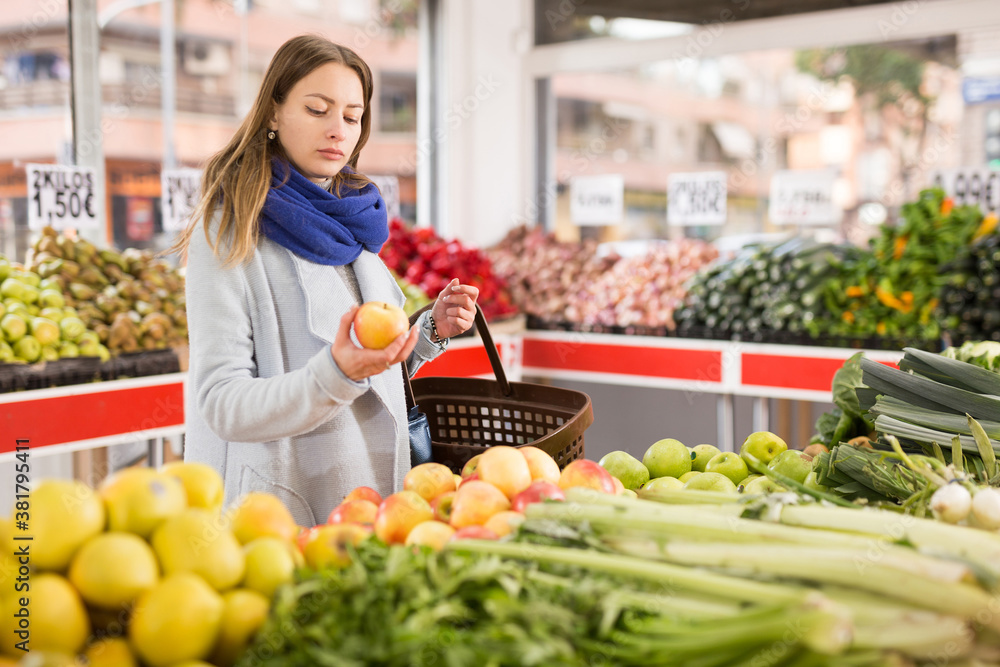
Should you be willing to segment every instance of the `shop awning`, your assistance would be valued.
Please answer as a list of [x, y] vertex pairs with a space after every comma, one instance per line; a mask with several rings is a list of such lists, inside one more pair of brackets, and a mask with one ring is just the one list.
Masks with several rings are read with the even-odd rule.
[[736, 123], [725, 121], [712, 122], [712, 131], [719, 142], [724, 153], [729, 157], [735, 159], [747, 159], [753, 157], [756, 147], [756, 141], [750, 132], [744, 127]]

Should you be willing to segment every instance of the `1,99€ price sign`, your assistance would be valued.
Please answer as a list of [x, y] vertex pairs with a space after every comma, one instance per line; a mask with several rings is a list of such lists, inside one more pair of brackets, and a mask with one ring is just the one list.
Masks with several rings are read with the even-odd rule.
[[94, 169], [89, 168], [42, 164], [27, 164], [29, 229], [39, 230], [46, 226], [61, 230], [69, 228], [84, 229], [97, 227], [96, 175]]

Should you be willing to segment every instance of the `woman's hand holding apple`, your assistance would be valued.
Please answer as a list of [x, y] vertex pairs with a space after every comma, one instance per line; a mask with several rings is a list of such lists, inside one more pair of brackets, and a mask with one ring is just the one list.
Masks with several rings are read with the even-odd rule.
[[[359, 326], [354, 321], [360, 307], [354, 306], [342, 317], [336, 338], [331, 347], [331, 351], [335, 362], [344, 374], [353, 381], [359, 381], [386, 371], [393, 365], [401, 362], [408, 358], [417, 343], [419, 332], [418, 327], [405, 328], [383, 349], [373, 349], [359, 348], [351, 339], [352, 324]], [[361, 324], [366, 327], [395, 326], [374, 321], [370, 324]], [[365, 339], [365, 332], [356, 332], [361, 340]], [[367, 332], [373, 334], [377, 338], [377, 332]]]
[[450, 338], [465, 332], [471, 328], [474, 322], [476, 311], [476, 301], [479, 295], [479, 291], [477, 287], [470, 285], [463, 285], [456, 277], [439, 294], [431, 311], [440, 339]]

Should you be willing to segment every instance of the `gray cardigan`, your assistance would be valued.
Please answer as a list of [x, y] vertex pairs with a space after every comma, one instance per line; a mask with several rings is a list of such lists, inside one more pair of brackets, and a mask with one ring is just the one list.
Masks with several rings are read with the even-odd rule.
[[[334, 363], [330, 350], [342, 316], [356, 301], [337, 268], [309, 262], [262, 236], [250, 262], [226, 269], [212, 251], [200, 226], [192, 236], [185, 275], [190, 352], [189, 382], [187, 391], [185, 460], [207, 462], [224, 478], [226, 504], [253, 490], [278, 495], [301, 526], [321, 524], [346, 493], [358, 485], [370, 486], [384, 496], [401, 489], [404, 475], [410, 469], [408, 431], [400, 365], [358, 383], [347, 378]], [[353, 265], [363, 301], [383, 301], [403, 306], [404, 297], [379, 256], [365, 250]], [[410, 373], [441, 352], [420, 327], [422, 334], [408, 362]]]

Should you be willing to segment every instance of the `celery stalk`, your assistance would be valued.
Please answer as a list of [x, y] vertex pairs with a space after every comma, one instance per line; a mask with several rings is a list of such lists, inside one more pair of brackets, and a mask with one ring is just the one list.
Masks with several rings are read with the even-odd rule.
[[800, 586], [752, 581], [738, 577], [704, 571], [682, 566], [613, 554], [598, 553], [570, 548], [467, 539], [448, 543], [445, 548], [458, 552], [491, 554], [503, 557], [543, 562], [568, 564], [606, 573], [659, 583], [667, 582], [678, 589], [715, 596], [723, 600], [732, 600], [745, 602], [782, 604], [801, 601], [807, 596], [807, 590]]
[[888, 543], [907, 542], [926, 553], [944, 553], [964, 559], [1000, 576], [1000, 534], [977, 529], [947, 524], [931, 519], [925, 519], [878, 509], [849, 510], [830, 507], [800, 505], [782, 507], [780, 521], [786, 525], [874, 535], [884, 539]]
[[[566, 499], [571, 502], [577, 502], [593, 505], [601, 505], [619, 507], [668, 514], [674, 511], [664, 505], [676, 499], [680, 500], [679, 504], [687, 504], [670, 490], [651, 491], [648, 498], [641, 496], [637, 499], [628, 497], [608, 494], [584, 487], [572, 487], [565, 492]], [[734, 497], [725, 502], [719, 503], [697, 503], [696, 507], [692, 507], [692, 511], [712, 513], [719, 515], [737, 517], [741, 516], [745, 509], [745, 505], [739, 497]], [[680, 495], [686, 495], [698, 491], [692, 490], [683, 490]], [[729, 494], [719, 493], [717, 495], [729, 498]], [[701, 492], [715, 494], [716, 492]]]
[[969, 618], [982, 614], [991, 627], [1000, 628], [1000, 617], [991, 611], [991, 605], [1000, 605], [1000, 599], [973, 585], [945, 581], [950, 574], [943, 570], [934, 577], [929, 571], [921, 575], [910, 568], [899, 569], [900, 561], [888, 561], [883, 557], [868, 558], [865, 553], [852, 550], [804, 547], [796, 545], [746, 545], [699, 543], [669, 543], [662, 546], [663, 556], [670, 563], [706, 566], [754, 573], [758, 575], [775, 576], [849, 586], [888, 596], [921, 607]]
[[642, 508], [623, 509], [614, 507], [573, 503], [568, 500], [563, 503], [537, 503], [527, 506], [525, 514], [528, 519], [550, 519], [576, 524], [586, 521], [592, 526], [615, 531], [628, 530], [657, 540], [666, 541], [677, 539], [720, 540], [731, 542], [757, 542], [765, 540], [815, 545], [820, 544], [865, 550], [870, 547], [871, 539], [839, 533], [826, 533], [774, 523], [701, 512], [693, 506], [685, 506], [683, 510], [671, 508], [652, 511]]

